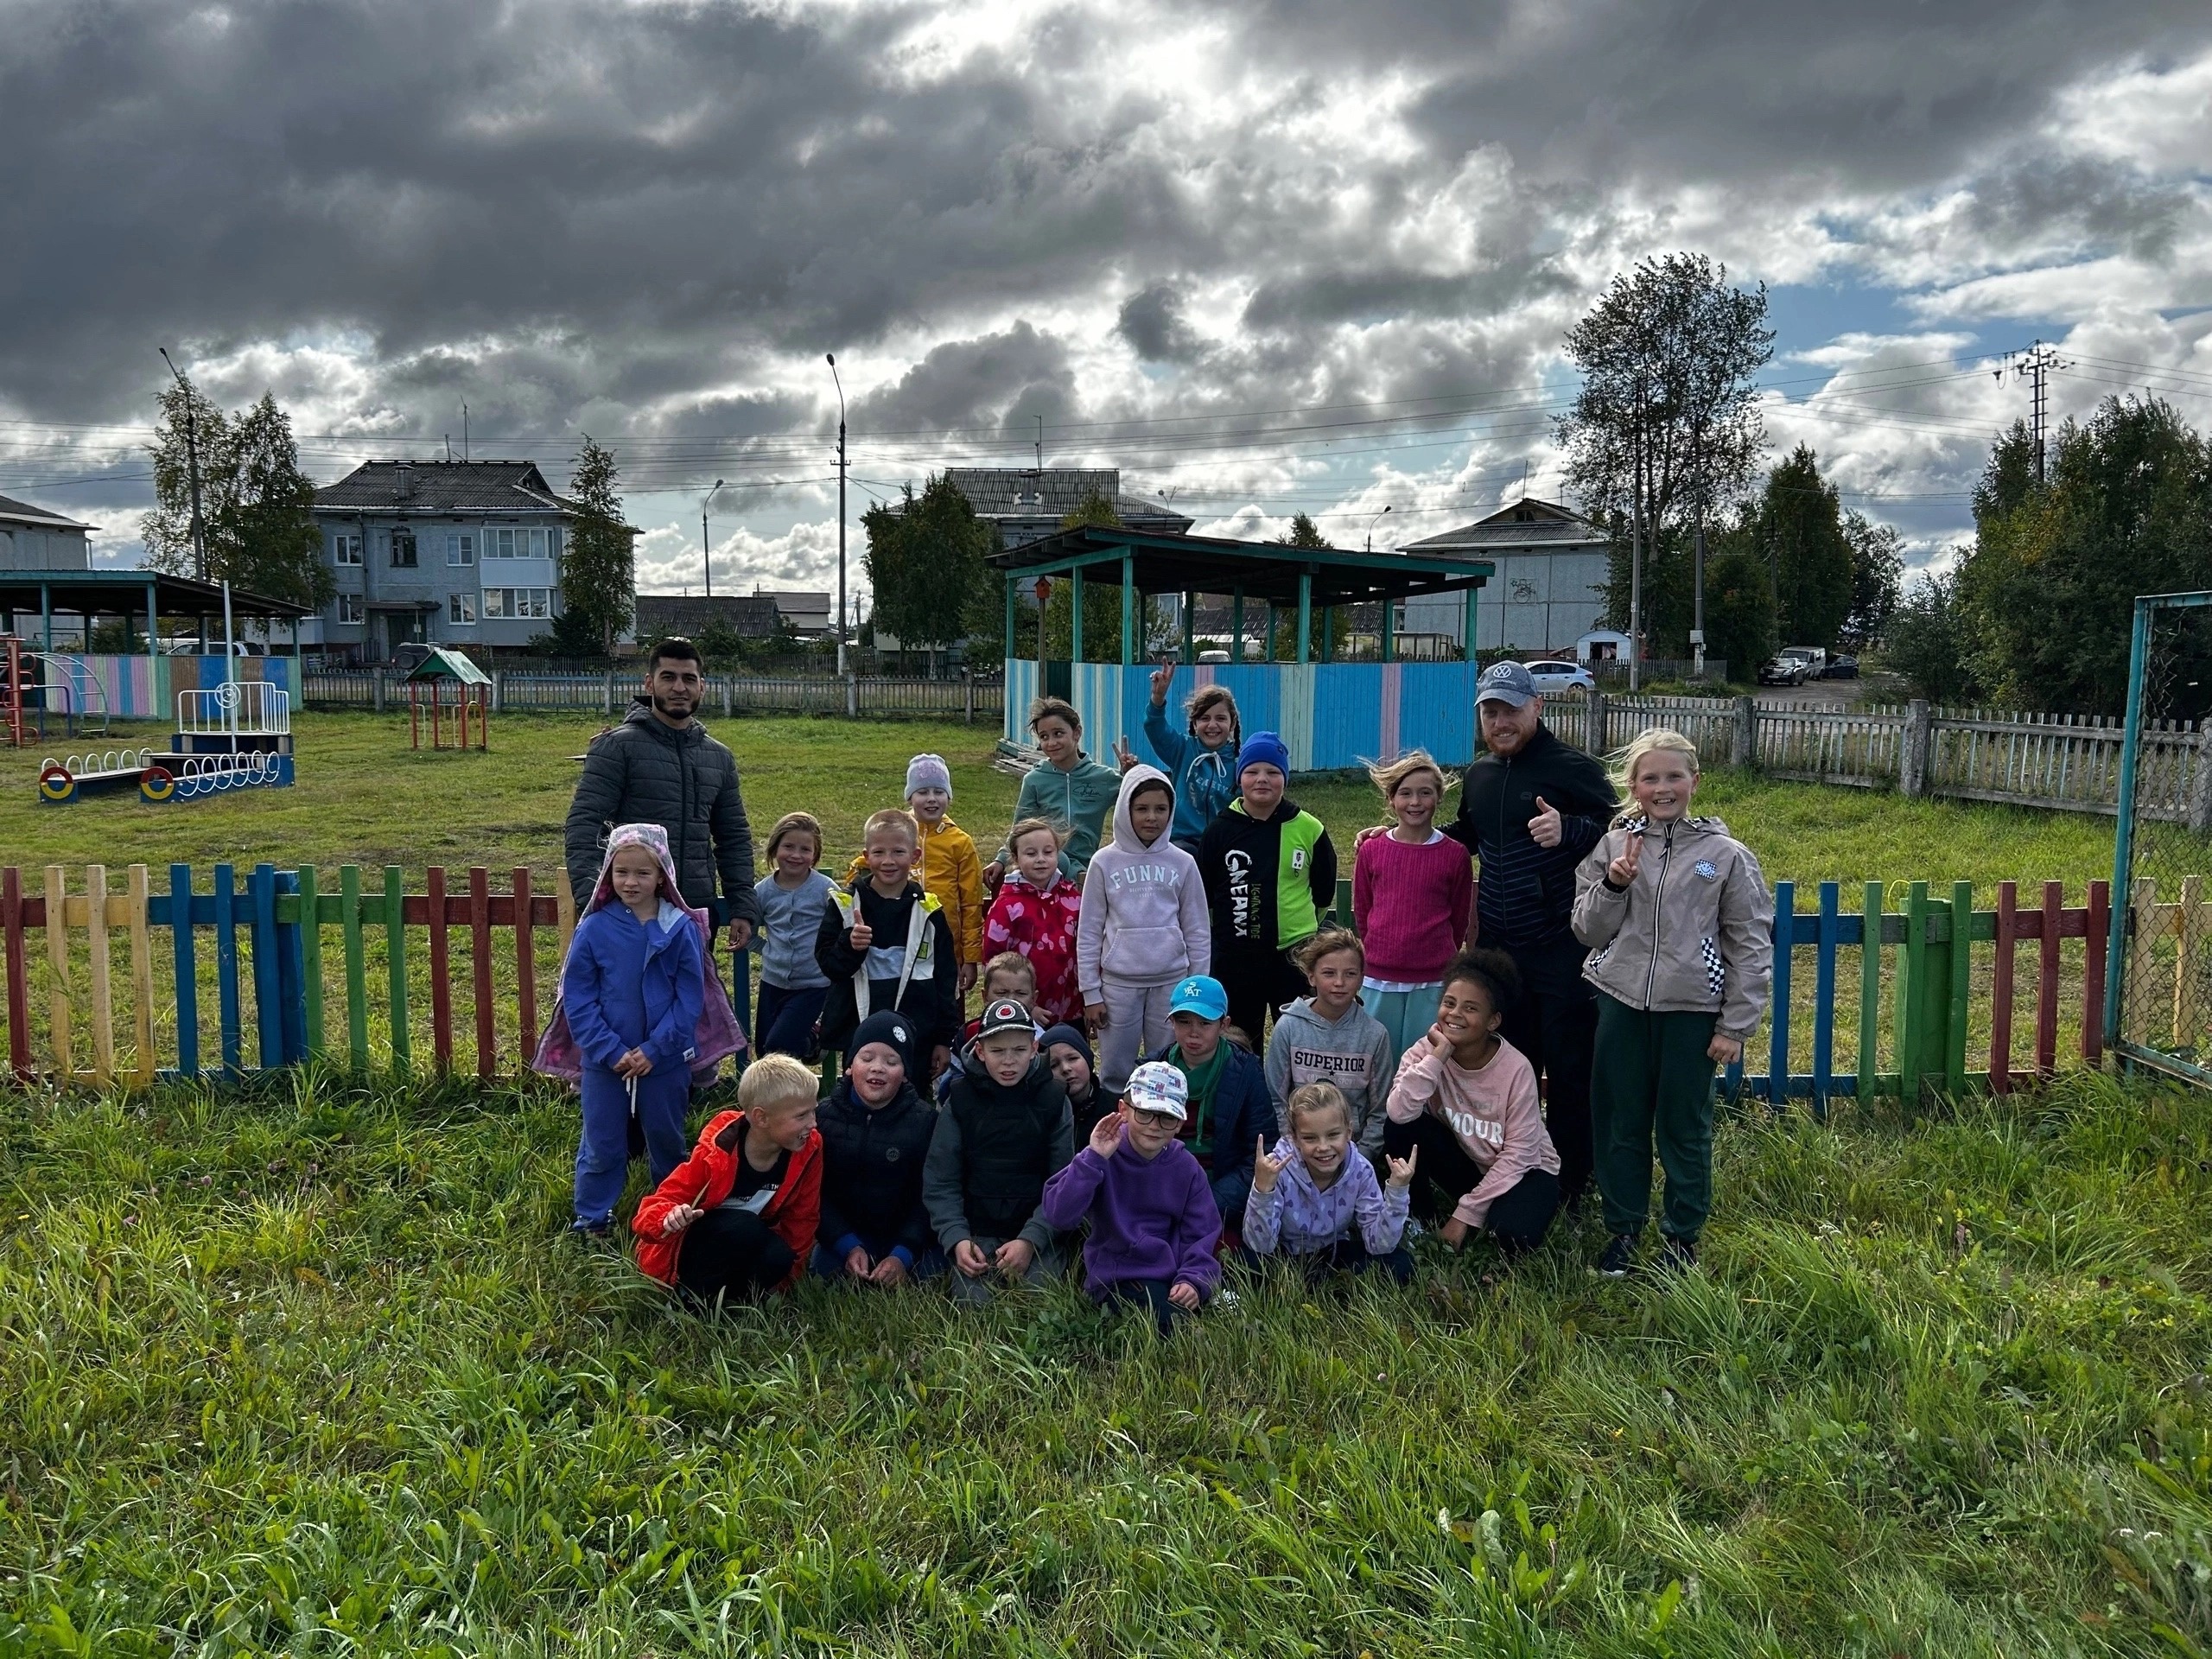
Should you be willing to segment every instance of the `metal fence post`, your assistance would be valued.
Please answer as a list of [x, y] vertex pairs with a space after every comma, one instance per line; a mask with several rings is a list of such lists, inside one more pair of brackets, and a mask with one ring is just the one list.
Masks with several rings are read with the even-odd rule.
[[[964, 702], [964, 718], [967, 724], [973, 725], [976, 715], [975, 681], [972, 672], [963, 671]], [[2212, 721], [2207, 721], [2208, 730], [2212, 730]]]
[[1758, 712], [1755, 697], [1747, 695], [1738, 696], [1736, 701], [1732, 760], [1737, 767], [1753, 768], [1758, 766]]
[[720, 678], [721, 712], [725, 719], [733, 715], [733, 684], [731, 677], [726, 675]]
[[1929, 766], [1932, 743], [1932, 715], [1926, 699], [1914, 699], [1909, 703], [1901, 747], [1900, 767], [1900, 791], [1907, 797], [1916, 798], [1927, 795], [1929, 787]]
[[374, 671], [372, 697], [373, 709], [380, 714], [386, 710], [386, 689], [385, 671], [379, 665]]
[[492, 676], [491, 696], [493, 712], [497, 713], [505, 713], [504, 696], [505, 677], [505, 671], [495, 671]]

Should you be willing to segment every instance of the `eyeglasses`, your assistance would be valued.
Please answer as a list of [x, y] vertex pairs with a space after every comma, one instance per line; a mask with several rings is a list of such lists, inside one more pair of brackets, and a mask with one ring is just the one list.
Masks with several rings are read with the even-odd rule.
[[1171, 1113], [1133, 1107], [1132, 1111], [1133, 1119], [1141, 1121], [1156, 1128], [1173, 1129], [1185, 1120], [1179, 1116]]

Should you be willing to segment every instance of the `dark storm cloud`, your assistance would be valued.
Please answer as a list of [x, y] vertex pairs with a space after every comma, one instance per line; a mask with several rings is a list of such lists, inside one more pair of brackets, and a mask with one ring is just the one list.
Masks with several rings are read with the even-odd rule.
[[1182, 283], [1161, 280], [1128, 297], [1122, 304], [1116, 330], [1144, 362], [1187, 364], [1196, 361], [1205, 352], [1205, 340], [1189, 325], [1182, 314], [1187, 290]]
[[1020, 438], [1040, 414], [1050, 423], [1070, 418], [1077, 406], [1074, 378], [1065, 343], [1022, 322], [1003, 334], [938, 344], [899, 380], [855, 402], [851, 410], [855, 430], [887, 433], [955, 430], [1007, 432]]
[[2047, 116], [2056, 92], [2102, 67], [2183, 54], [2212, 41], [2212, 10], [2197, 0], [2126, 0], [2088, 11], [2069, 0], [1867, 0], [1853, 4], [1747, 0], [1379, 0], [1349, 8], [1327, 0], [1260, 0], [1246, 9], [1253, 51], [1284, 63], [1419, 64], [1439, 75], [1417, 118], [1429, 140], [1446, 150], [1502, 143], [1531, 172], [1565, 181], [1606, 176], [1664, 181], [1756, 182], [1817, 177], [1849, 190], [1923, 188], [1952, 176], [1980, 151]]

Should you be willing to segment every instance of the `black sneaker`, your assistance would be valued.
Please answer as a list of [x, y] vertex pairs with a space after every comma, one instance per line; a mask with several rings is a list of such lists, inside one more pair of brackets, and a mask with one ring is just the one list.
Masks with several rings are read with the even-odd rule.
[[1656, 1265], [1662, 1269], [1672, 1273], [1687, 1273], [1695, 1268], [1698, 1260], [1696, 1242], [1663, 1234]]
[[1625, 1279], [1634, 1268], [1637, 1240], [1634, 1234], [1617, 1234], [1611, 1236], [1592, 1270], [1599, 1275], [1611, 1279]]
[[570, 1237], [587, 1243], [603, 1242], [613, 1237], [613, 1224], [611, 1220], [593, 1224], [579, 1221], [573, 1223], [568, 1231]]

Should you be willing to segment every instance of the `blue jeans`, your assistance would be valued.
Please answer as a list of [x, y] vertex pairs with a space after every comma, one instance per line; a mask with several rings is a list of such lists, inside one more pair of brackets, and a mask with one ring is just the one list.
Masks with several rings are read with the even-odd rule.
[[788, 988], [763, 982], [759, 986], [753, 1054], [779, 1053], [808, 1061], [815, 1052], [815, 1029], [826, 1001], [828, 987]]
[[[575, 1164], [573, 1205], [577, 1225], [594, 1228], [607, 1224], [628, 1179], [630, 1086], [611, 1071], [587, 1064], [581, 1081], [582, 1132]], [[645, 1142], [652, 1180], [656, 1185], [685, 1160], [690, 1150], [684, 1127], [691, 1084], [688, 1069], [679, 1065], [655, 1071], [636, 1083], [636, 1112]]]
[[[812, 1254], [811, 1269], [816, 1276], [833, 1283], [849, 1278], [842, 1256], [818, 1241]], [[945, 1271], [947, 1262], [943, 1251], [933, 1245], [917, 1254], [909, 1271], [910, 1282], [924, 1282]], [[887, 1243], [880, 1248], [864, 1238], [861, 1242], [872, 1258], [878, 1261], [890, 1253], [891, 1246]]]
[[[1385, 992], [1363, 988], [1360, 1001], [1367, 1012], [1382, 1025], [1390, 1036], [1394, 1068], [1407, 1051], [1423, 1039], [1436, 1020], [1442, 986], [1440, 982], [1423, 986], [1411, 991]], [[1385, 1093], [1391, 1079], [1384, 1079]]]

